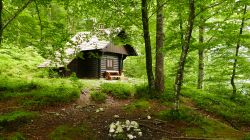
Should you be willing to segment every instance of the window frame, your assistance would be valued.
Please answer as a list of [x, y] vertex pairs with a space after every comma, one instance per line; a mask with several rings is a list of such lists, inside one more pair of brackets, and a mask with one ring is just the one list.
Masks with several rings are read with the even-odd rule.
[[106, 61], [106, 68], [109, 69], [114, 69], [114, 60], [110, 58], [109, 57]]

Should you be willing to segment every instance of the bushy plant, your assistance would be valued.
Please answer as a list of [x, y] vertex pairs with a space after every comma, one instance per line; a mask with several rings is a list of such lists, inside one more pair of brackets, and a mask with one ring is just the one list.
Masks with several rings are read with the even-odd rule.
[[173, 110], [174, 109], [161, 111], [156, 115], [161, 119], [166, 120], [180, 120], [188, 122], [190, 122], [194, 120], [197, 120], [197, 118], [202, 118], [199, 115], [192, 110], [187, 108], [181, 108], [179, 111]]
[[105, 93], [110, 94], [119, 99], [126, 99], [130, 97], [130, 96], [134, 94], [134, 89], [130, 84], [120, 83], [104, 83], [99, 87], [101, 87], [101, 91]]
[[131, 111], [137, 109], [148, 109], [150, 107], [150, 103], [148, 101], [144, 100], [138, 100], [124, 107], [125, 110]]
[[107, 95], [106, 94], [102, 92], [95, 91], [90, 94], [92, 100], [98, 102], [105, 102], [105, 101], [107, 97]]
[[136, 85], [135, 88], [135, 97], [138, 98], [150, 98], [150, 95], [148, 85], [144, 84], [139, 84], [141, 85]]

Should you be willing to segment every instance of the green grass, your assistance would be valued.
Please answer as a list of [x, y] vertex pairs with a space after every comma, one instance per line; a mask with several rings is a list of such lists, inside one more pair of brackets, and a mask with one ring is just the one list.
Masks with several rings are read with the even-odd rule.
[[49, 139], [54, 140], [69, 140], [82, 139], [91, 140], [95, 140], [95, 136], [91, 129], [87, 126], [87, 125], [83, 124], [82, 125], [74, 127], [72, 127], [68, 125], [61, 125], [57, 127], [54, 131], [49, 134]]
[[248, 96], [242, 95], [238, 95], [234, 100], [230, 100], [230, 94], [224, 94], [222, 95], [209, 93], [200, 91], [195, 89], [189, 89], [191, 88], [187, 89], [183, 89], [183, 95], [192, 99], [198, 107], [222, 117], [226, 120], [241, 125], [246, 125], [250, 123], [250, 99]]
[[95, 91], [91, 93], [90, 96], [93, 101], [98, 102], [105, 102], [107, 97], [108, 96], [104, 93], [96, 91]]
[[125, 83], [104, 83], [100, 85], [101, 89], [101, 91], [105, 93], [110, 94], [116, 98], [121, 99], [126, 99], [130, 97], [130, 96], [134, 94], [135, 90], [134, 92], [134, 87], [129, 84]]
[[219, 121], [212, 119], [206, 117], [201, 115], [197, 112], [191, 109], [187, 108], [181, 108], [179, 112], [177, 112], [174, 110], [167, 110], [159, 112], [156, 116], [161, 119], [169, 121], [182, 121], [186, 123], [185, 127], [181, 127], [187, 137], [198, 137], [203, 138], [201, 137], [208, 138], [235, 138], [239, 138], [241, 139], [244, 135], [243, 133], [236, 130]]
[[138, 100], [128, 105], [124, 106], [124, 109], [128, 111], [132, 111], [138, 109], [145, 109], [143, 110], [151, 108], [150, 107], [150, 103], [148, 101], [144, 100]]
[[22, 79], [14, 78], [16, 79], [7, 78], [1, 79], [0, 77], [0, 83], [6, 83], [3, 85], [1, 85], [2, 89], [1, 94], [0, 100], [4, 100], [12, 98], [17, 98], [18, 102], [26, 106], [36, 106], [51, 105], [55, 104], [60, 103], [70, 102], [78, 98], [80, 93], [80, 88], [75, 85], [74, 81], [72, 81], [65, 79], [52, 79], [42, 78], [44, 79], [37, 78], [30, 81], [26, 79]]
[[7, 114], [2, 114], [0, 117], [0, 126], [5, 127], [11, 126], [11, 124], [15, 124], [15, 125], [20, 123], [24, 123], [30, 121], [30, 120], [35, 118], [39, 115], [38, 114], [34, 112], [20, 111], [13, 111], [15, 112], [5, 113]]

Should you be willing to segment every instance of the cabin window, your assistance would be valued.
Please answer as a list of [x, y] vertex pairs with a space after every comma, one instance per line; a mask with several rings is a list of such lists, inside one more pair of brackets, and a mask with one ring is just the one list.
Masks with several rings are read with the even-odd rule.
[[107, 59], [107, 64], [106, 65], [108, 69], [113, 69], [113, 60], [111, 59]]

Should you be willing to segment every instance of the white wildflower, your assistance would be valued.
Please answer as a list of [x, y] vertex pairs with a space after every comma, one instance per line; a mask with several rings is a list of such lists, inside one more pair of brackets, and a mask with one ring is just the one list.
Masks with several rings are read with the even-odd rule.
[[138, 132], [138, 136], [142, 136], [142, 132]]
[[131, 134], [127, 134], [127, 136], [130, 140], [135, 138], [134, 137], [132, 134]]
[[112, 133], [116, 132], [115, 131], [115, 129], [114, 128], [110, 128], [109, 132]]
[[151, 115], [150, 117], [148, 114], [147, 119], [151, 119]]
[[104, 109], [103, 108], [99, 108], [100, 111], [104, 111]]
[[115, 125], [117, 126], [120, 125], [120, 121], [117, 121]]
[[114, 118], [119, 118], [119, 115], [114, 115]]
[[139, 126], [139, 124], [135, 121], [131, 121], [131, 127], [138, 128]]
[[129, 120], [125, 120], [127, 121], [125, 122], [128, 127], [130, 125], [130, 121]]
[[135, 132], [140, 132], [142, 130], [140, 129], [134, 129]]
[[123, 131], [122, 125], [121, 127], [119, 124], [119, 127], [118, 125], [115, 133], [122, 133]]

